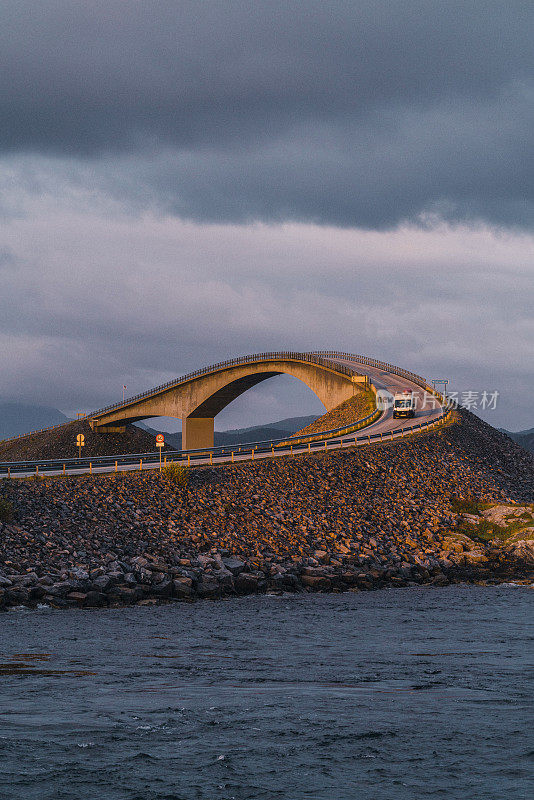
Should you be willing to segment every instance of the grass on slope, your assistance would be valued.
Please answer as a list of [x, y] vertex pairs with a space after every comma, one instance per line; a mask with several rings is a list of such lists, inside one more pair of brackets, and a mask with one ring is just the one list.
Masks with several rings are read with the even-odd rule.
[[[471, 538], [487, 542], [493, 539], [508, 540], [520, 531], [534, 525], [534, 506], [514, 506], [510, 504], [501, 505], [504, 511], [502, 518], [502, 523], [486, 518], [485, 512], [489, 512], [492, 508], [499, 507], [499, 504], [478, 501], [471, 498], [464, 499], [452, 498], [451, 505], [454, 511], [459, 514], [466, 514], [476, 519], [469, 519], [461, 518], [457, 532]], [[505, 513], [508, 505], [509, 513]]]
[[299, 436], [322, 432], [338, 428], [353, 423], [373, 413], [376, 407], [374, 392], [368, 391], [359, 391], [354, 396], [320, 417], [311, 424], [297, 432], [294, 436]]

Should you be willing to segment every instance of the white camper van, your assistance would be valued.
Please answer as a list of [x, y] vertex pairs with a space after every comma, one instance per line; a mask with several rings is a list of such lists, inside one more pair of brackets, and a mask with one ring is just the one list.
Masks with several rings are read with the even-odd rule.
[[403, 391], [405, 392], [395, 394], [393, 402], [393, 418], [404, 417], [414, 418], [415, 414], [415, 397], [413, 393], [407, 390]]

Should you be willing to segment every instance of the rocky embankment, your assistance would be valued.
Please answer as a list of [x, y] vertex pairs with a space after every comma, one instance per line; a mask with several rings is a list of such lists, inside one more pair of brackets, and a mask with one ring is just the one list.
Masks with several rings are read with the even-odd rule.
[[[77, 420], [41, 433], [35, 433], [10, 441], [0, 441], [0, 461], [6, 462], [28, 460], [74, 458], [78, 456], [78, 449], [76, 445], [76, 436], [81, 433], [86, 437], [82, 455], [86, 457], [113, 455], [119, 453], [136, 453], [157, 452], [154, 435], [132, 425], [126, 426], [126, 432], [121, 434], [95, 434], [86, 420]], [[172, 446], [166, 444], [163, 450], [175, 450]]]
[[458, 422], [435, 432], [385, 445], [193, 470], [185, 487], [155, 471], [75, 478], [6, 481], [0, 487], [0, 593], [2, 607], [45, 604], [55, 607], [91, 607], [219, 597], [266, 591], [340, 591], [468, 581], [531, 580], [534, 569], [534, 548], [531, 535], [534, 524], [534, 462], [531, 455], [469, 413], [458, 412]]

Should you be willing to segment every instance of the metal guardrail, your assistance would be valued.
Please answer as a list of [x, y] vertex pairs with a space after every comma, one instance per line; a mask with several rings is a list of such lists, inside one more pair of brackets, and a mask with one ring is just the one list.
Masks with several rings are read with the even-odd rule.
[[[287, 442], [293, 445], [321, 438], [342, 436], [373, 423], [382, 413], [381, 409], [376, 409], [373, 413], [361, 419], [334, 429], [327, 430], [316, 434], [312, 433], [297, 437], [283, 437], [274, 439], [246, 442], [236, 447], [225, 445], [218, 445], [211, 448], [202, 448], [188, 450], [166, 451], [166, 455], [179, 456], [196, 456], [212, 453], [215, 457], [231, 451], [238, 452], [251, 449], [276, 447]], [[0, 462], [0, 473], [14, 468], [18, 469], [51, 466], [51, 468], [65, 464], [74, 467], [91, 463], [96, 464], [106, 464], [118, 461], [123, 463], [160, 457], [151, 450], [150, 452], [91, 457], [87, 456], [70, 458], [26, 460], [15, 462]]]
[[[451, 414], [453, 408], [449, 407], [436, 419], [404, 427], [395, 428], [385, 432], [380, 432], [346, 438], [347, 434], [336, 435], [314, 441], [305, 442], [298, 439], [292, 442], [286, 438], [276, 451], [276, 455], [311, 453], [320, 449], [329, 450], [355, 445], [389, 441], [429, 428], [444, 424]], [[192, 451], [166, 452], [166, 463], [181, 462], [190, 465], [192, 459], [196, 462], [192, 466], [201, 466], [205, 463], [218, 465], [233, 462], [236, 455], [241, 458], [249, 453], [252, 460], [258, 455], [270, 453], [275, 454], [273, 445], [276, 440], [264, 442], [251, 443], [246, 446], [224, 450], [222, 445], [217, 448]], [[159, 454], [152, 453], [80, 459], [52, 460], [46, 462], [47, 472], [65, 472], [66, 466], [70, 468], [87, 469], [91, 475], [93, 466], [97, 468], [114, 463], [116, 472], [119, 464], [136, 470], [139, 459], [139, 469], [143, 469], [143, 464], [159, 465]], [[30, 462], [10, 462], [0, 465], [0, 470], [4, 469], [4, 477], [9, 477], [11, 472], [29, 472]], [[43, 468], [46, 464], [33, 462], [35, 469], [34, 475], [39, 475], [39, 467]]]

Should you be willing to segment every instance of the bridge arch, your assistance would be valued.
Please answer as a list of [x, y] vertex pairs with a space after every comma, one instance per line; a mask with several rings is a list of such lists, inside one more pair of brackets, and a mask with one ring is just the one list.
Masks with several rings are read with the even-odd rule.
[[125, 424], [159, 416], [182, 418], [182, 449], [194, 449], [214, 446], [214, 418], [226, 406], [249, 389], [274, 376], [284, 374], [290, 375], [300, 380], [312, 390], [328, 411], [351, 397], [356, 392], [367, 387], [367, 377], [326, 358], [310, 354], [265, 354], [215, 366], [154, 389], [141, 395], [91, 415], [91, 424], [94, 430], [102, 432], [124, 430]]

